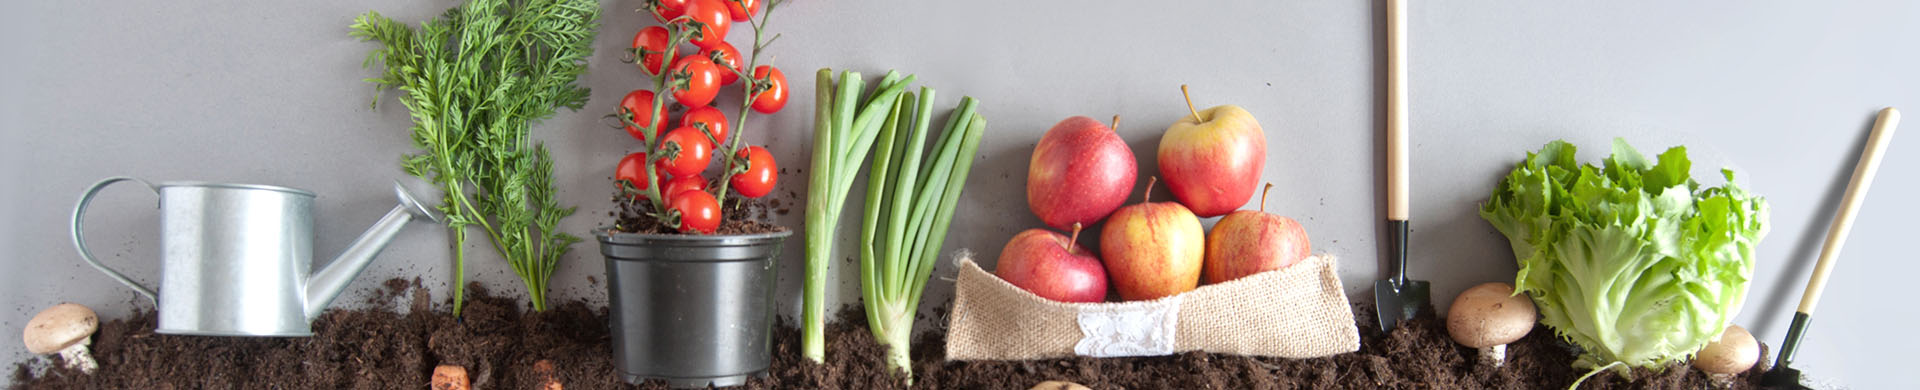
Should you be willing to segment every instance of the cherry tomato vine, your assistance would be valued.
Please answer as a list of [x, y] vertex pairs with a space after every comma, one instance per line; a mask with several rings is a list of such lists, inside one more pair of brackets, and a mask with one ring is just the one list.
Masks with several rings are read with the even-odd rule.
[[[721, 214], [729, 199], [757, 198], [772, 192], [777, 180], [777, 163], [764, 147], [743, 145], [750, 111], [770, 115], [784, 108], [788, 93], [785, 77], [776, 67], [758, 62], [761, 53], [780, 36], [763, 34], [771, 13], [784, 1], [742, 0], [648, 0], [643, 9], [665, 25], [644, 27], [636, 33], [629, 58], [653, 80], [652, 89], [641, 88], [629, 93], [610, 117], [618, 119], [623, 129], [641, 142], [643, 149], [624, 156], [614, 176], [626, 202], [644, 199], [652, 205], [643, 212], [645, 216], [682, 232], [712, 234], [723, 219]], [[739, 117], [730, 124], [715, 103], [720, 89], [740, 83]], [[753, 30], [754, 40], [746, 56], [724, 39], [735, 22], [744, 22]], [[710, 184], [702, 175], [714, 159], [721, 162], [720, 176]], [[685, 109], [677, 124], [669, 120], [669, 102]], [[661, 126], [676, 126], [664, 133]], [[738, 197], [728, 197], [730, 188]], [[691, 43], [696, 49], [682, 48]]]

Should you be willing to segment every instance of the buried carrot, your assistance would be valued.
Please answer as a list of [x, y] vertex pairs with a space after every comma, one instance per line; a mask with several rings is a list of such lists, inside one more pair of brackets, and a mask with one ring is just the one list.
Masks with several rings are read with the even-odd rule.
[[542, 382], [537, 388], [540, 390], [564, 390], [564, 387], [558, 379], [557, 371], [552, 362], [546, 359], [542, 359], [533, 363], [533, 370], [536, 376], [540, 377]]
[[455, 365], [440, 365], [435, 368], [430, 380], [430, 389], [435, 390], [471, 390], [468, 374], [464, 367]]

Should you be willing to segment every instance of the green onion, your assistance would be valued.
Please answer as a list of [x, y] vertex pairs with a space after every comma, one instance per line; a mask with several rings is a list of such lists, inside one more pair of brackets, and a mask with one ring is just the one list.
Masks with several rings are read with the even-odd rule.
[[[946, 236], [956, 204], [970, 170], [986, 125], [986, 120], [975, 112], [976, 100], [966, 96], [946, 123], [939, 142], [932, 148], [934, 154], [923, 163], [923, 146], [929, 135], [935, 92], [929, 88], [922, 88], [917, 100], [911, 93], [899, 99], [880, 128], [879, 137], [890, 140], [881, 144], [871, 168], [862, 227], [861, 256], [862, 292], [870, 328], [877, 340], [888, 347], [887, 363], [911, 378], [910, 340], [915, 312]], [[908, 130], [900, 128], [909, 123], [913, 126]]]
[[817, 363], [824, 361], [825, 290], [827, 282], [827, 266], [831, 261], [834, 234], [849, 187], [881, 129], [883, 117], [891, 114], [905, 89], [916, 77], [889, 71], [866, 100], [861, 99], [863, 82], [858, 72], [842, 71], [838, 83], [834, 81], [831, 68], [817, 71], [815, 132], [812, 168], [810, 175], [806, 221], [806, 248], [805, 281], [803, 288], [802, 351], [805, 357]]

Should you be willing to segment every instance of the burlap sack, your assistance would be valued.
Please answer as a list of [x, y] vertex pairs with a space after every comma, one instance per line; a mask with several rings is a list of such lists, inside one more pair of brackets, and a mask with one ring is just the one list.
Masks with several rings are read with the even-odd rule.
[[1358, 350], [1358, 331], [1331, 256], [1312, 256], [1285, 269], [1270, 271], [1152, 301], [1070, 304], [1047, 300], [1012, 285], [980, 268], [969, 258], [962, 258], [948, 333], [947, 358], [951, 360], [1027, 360], [1078, 355], [1099, 357], [1163, 355], [1191, 351], [1308, 359]]

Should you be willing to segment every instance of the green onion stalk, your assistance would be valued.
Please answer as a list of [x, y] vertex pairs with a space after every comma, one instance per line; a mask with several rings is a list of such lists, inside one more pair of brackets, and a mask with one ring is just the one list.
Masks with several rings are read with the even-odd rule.
[[923, 147], [929, 135], [935, 91], [922, 87], [917, 103], [913, 93], [898, 100], [880, 130], [881, 141], [869, 173], [869, 182], [862, 225], [861, 256], [862, 292], [870, 328], [877, 340], [888, 347], [887, 363], [911, 379], [909, 341], [920, 298], [933, 270], [986, 125], [986, 120], [975, 112], [976, 102], [972, 97], [963, 98], [954, 114], [950, 116], [931, 157], [923, 160]]
[[834, 81], [832, 70], [824, 68], [817, 71], [814, 147], [806, 216], [806, 254], [802, 317], [802, 352], [805, 357], [816, 363], [824, 362], [825, 291], [827, 282], [827, 266], [831, 259], [835, 233], [850, 186], [879, 134], [883, 119], [889, 116], [908, 85], [916, 79], [913, 75], [902, 76], [896, 71], [889, 71], [866, 99], [862, 100], [863, 80], [858, 72], [842, 71], [838, 82]]

